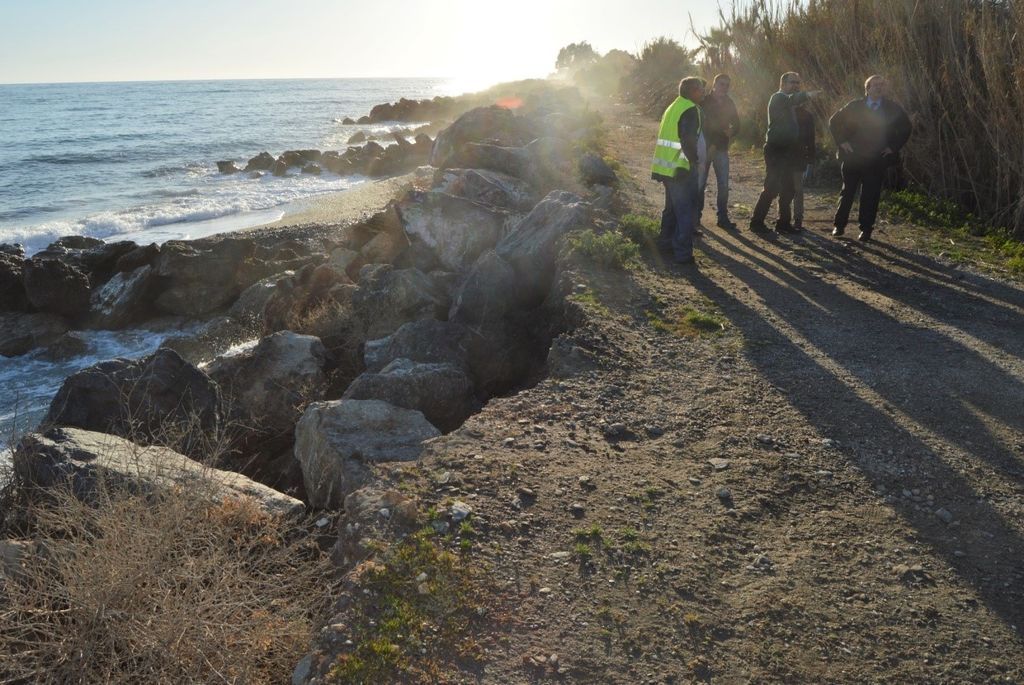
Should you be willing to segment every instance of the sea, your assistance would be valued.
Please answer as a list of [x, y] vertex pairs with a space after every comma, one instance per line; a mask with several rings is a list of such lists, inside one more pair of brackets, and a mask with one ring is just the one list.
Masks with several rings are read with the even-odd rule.
[[[345, 150], [349, 138], [358, 131], [381, 134], [427, 122], [386, 122], [370, 125], [345, 125], [344, 118], [357, 119], [379, 103], [457, 94], [448, 79], [296, 79], [0, 85], [0, 243], [21, 243], [29, 256], [63, 235], [84, 235], [109, 240], [131, 239], [141, 244], [193, 238], [259, 225], [280, 219], [291, 208], [319, 194], [342, 192], [368, 180], [359, 176], [290, 174], [286, 177], [219, 174], [215, 162], [233, 159], [239, 167], [262, 150], [276, 156], [287, 149]], [[16, 358], [0, 358], [0, 447], [36, 425], [65, 376], [102, 360], [117, 357], [137, 358], [153, 352], [168, 333], [140, 330], [89, 332], [87, 353], [60, 362], [48, 360], [40, 349]]]

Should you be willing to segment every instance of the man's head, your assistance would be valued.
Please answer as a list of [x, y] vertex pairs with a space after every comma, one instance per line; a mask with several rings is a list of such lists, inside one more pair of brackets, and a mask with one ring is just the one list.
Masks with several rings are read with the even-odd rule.
[[713, 91], [716, 96], [721, 97], [727, 95], [731, 85], [731, 81], [729, 76], [725, 74], [719, 74], [714, 77], [713, 84]]
[[698, 77], [686, 77], [680, 81], [679, 88], [679, 95], [697, 104], [699, 104], [703, 98], [705, 86], [705, 81]]
[[785, 72], [780, 78], [780, 91], [788, 95], [797, 92], [800, 88], [801, 82], [801, 78], [799, 74], [795, 72]]
[[887, 83], [884, 77], [876, 74], [868, 77], [864, 83], [865, 95], [869, 98], [876, 101], [881, 99], [886, 95]]

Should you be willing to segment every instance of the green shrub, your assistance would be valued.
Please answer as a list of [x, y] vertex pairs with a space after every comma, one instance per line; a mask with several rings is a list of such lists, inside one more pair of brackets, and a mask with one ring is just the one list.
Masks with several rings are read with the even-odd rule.
[[569, 245], [572, 252], [582, 256], [604, 267], [620, 269], [624, 269], [637, 263], [639, 258], [639, 247], [618, 232], [608, 231], [599, 234], [590, 229], [586, 229], [574, 233], [570, 236]]
[[641, 247], [650, 247], [655, 245], [660, 232], [660, 222], [649, 217], [635, 214], [626, 214], [620, 220], [620, 229], [627, 238]]

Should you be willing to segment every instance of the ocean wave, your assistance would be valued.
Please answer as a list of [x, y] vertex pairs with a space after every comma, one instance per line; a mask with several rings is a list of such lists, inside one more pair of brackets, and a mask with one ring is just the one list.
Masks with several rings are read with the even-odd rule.
[[178, 164], [165, 165], [141, 172], [141, 176], [148, 178], [160, 178], [177, 174], [201, 172], [208, 167], [204, 164], [195, 162], [182, 165]]
[[22, 162], [31, 163], [63, 165], [104, 163], [121, 163], [131, 161], [126, 151], [119, 150], [117, 151], [85, 152], [73, 152], [49, 154], [33, 155], [23, 158]]

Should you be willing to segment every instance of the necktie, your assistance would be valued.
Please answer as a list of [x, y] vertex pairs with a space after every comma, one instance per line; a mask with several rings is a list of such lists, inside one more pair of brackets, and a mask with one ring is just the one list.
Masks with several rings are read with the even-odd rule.
[[873, 102], [871, 105], [872, 110], [877, 111], [879, 107], [880, 103], [876, 101], [877, 102]]

